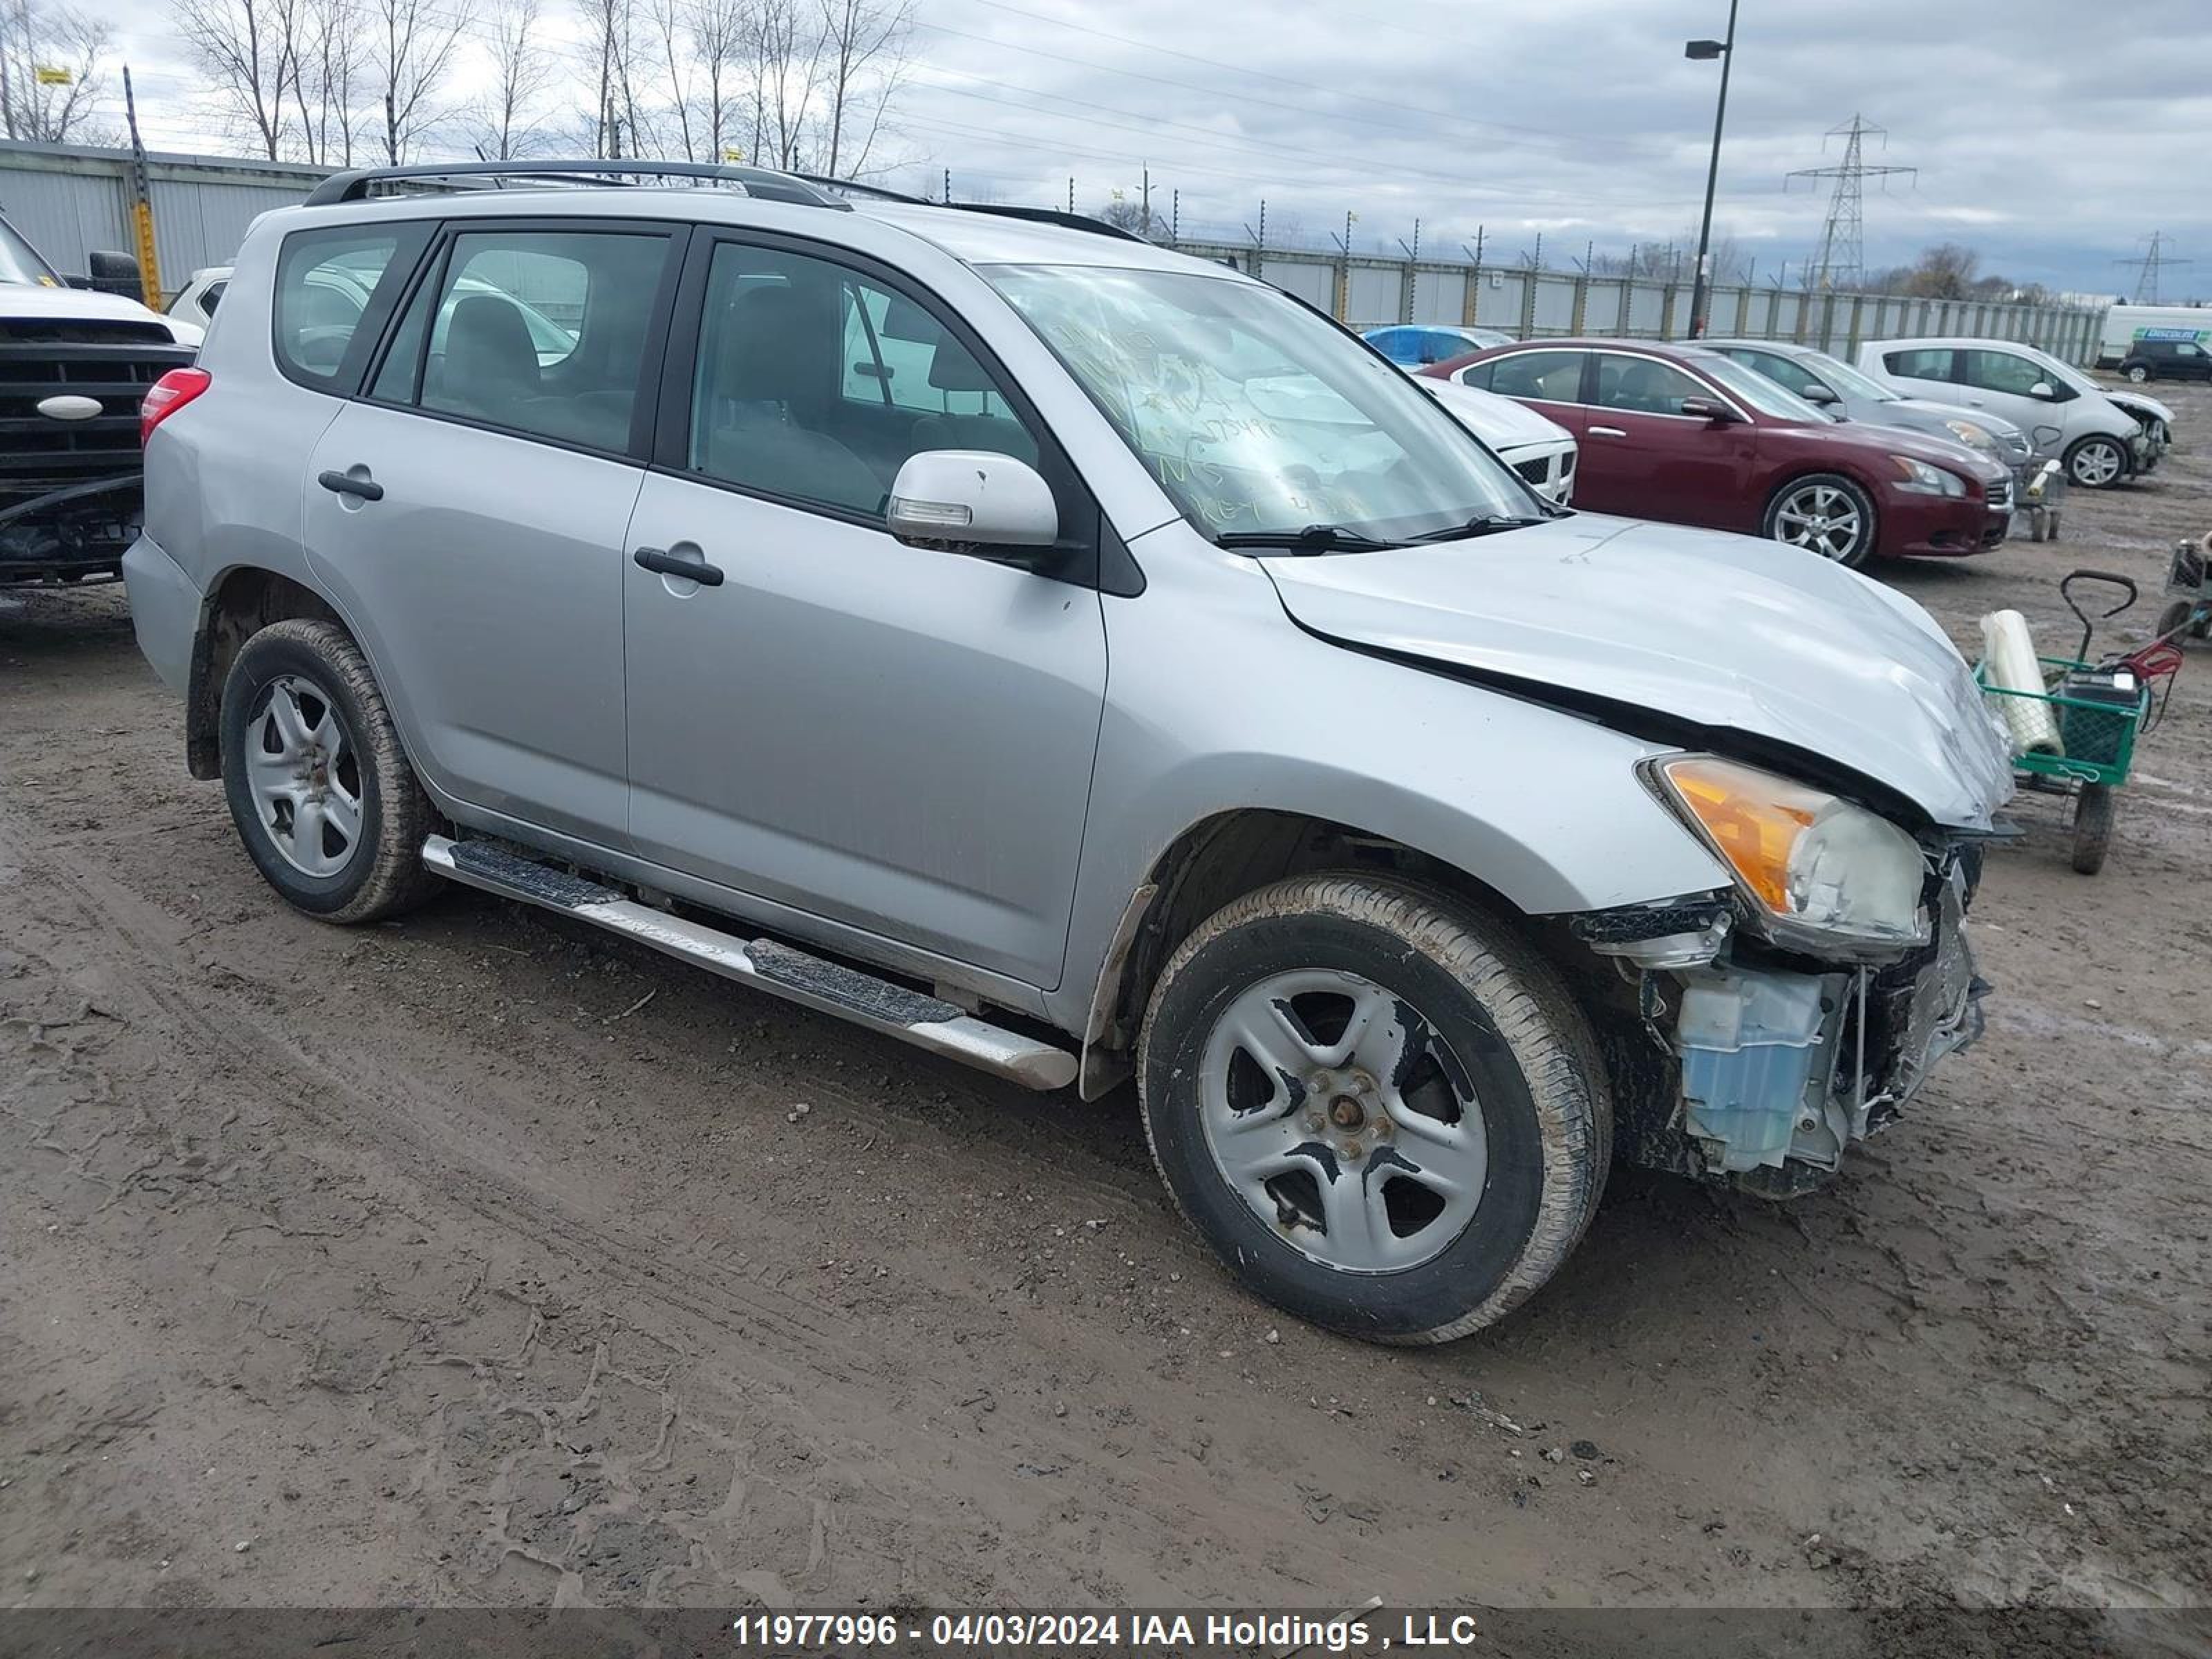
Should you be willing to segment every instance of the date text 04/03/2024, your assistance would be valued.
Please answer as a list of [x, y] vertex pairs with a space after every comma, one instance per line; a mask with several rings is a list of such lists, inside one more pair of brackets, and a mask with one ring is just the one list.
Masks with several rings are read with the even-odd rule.
[[925, 1626], [888, 1613], [751, 1613], [739, 1616], [730, 1627], [738, 1646], [827, 1643], [858, 1649], [921, 1644], [955, 1651], [966, 1648], [1058, 1647], [1253, 1650], [1309, 1647], [1335, 1653], [1366, 1649], [1379, 1633], [1381, 1647], [1445, 1648], [1462, 1646], [1478, 1638], [1476, 1620], [1466, 1613], [1404, 1614], [1395, 1632], [1378, 1632], [1365, 1617], [1346, 1613], [1012, 1613], [972, 1612], [933, 1613]]

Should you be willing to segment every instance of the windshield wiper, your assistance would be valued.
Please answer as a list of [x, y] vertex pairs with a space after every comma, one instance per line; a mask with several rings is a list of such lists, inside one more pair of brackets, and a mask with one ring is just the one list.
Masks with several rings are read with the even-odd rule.
[[[1461, 524], [1418, 534], [1407, 539], [1415, 543], [1429, 543], [1479, 537], [1538, 525], [1547, 521], [1545, 517], [1535, 518], [1496, 514], [1480, 514]], [[1553, 512], [1546, 517], [1565, 516]]]
[[1296, 554], [1316, 554], [1331, 551], [1369, 551], [1389, 550], [1401, 544], [1377, 539], [1340, 526], [1316, 523], [1295, 531], [1237, 531], [1218, 533], [1213, 538], [1217, 545], [1227, 549], [1265, 547], [1284, 549]]

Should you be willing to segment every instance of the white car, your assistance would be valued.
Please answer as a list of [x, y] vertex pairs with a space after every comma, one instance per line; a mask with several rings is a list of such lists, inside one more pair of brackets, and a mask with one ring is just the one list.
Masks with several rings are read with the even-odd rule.
[[1577, 442], [1567, 429], [1516, 400], [1474, 387], [1417, 374], [1413, 380], [1510, 466], [1544, 499], [1561, 507], [1571, 504], [1577, 454]]
[[1857, 365], [1909, 396], [1983, 410], [2007, 418], [2028, 432], [2038, 453], [2062, 458], [2069, 483], [2087, 488], [2111, 488], [2154, 468], [2167, 446], [2172, 414], [2166, 406], [2136, 393], [2109, 393], [2077, 370], [2034, 347], [2014, 342], [1966, 337], [1931, 337], [1873, 342], [1862, 348]]

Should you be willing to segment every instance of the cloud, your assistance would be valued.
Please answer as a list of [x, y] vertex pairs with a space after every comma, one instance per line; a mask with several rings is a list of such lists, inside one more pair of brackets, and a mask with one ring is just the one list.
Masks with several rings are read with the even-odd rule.
[[[1271, 240], [1322, 240], [1353, 210], [1357, 246], [1394, 250], [1419, 221], [1424, 247], [1451, 248], [1481, 229], [1490, 246], [1517, 250], [1538, 234], [1617, 252], [1634, 242], [1694, 236], [1720, 65], [1683, 58], [1682, 41], [1724, 30], [1726, 0], [918, 0], [914, 78], [895, 105], [895, 184], [933, 190], [949, 168], [957, 193], [1043, 203], [1094, 208], [1150, 180], [1154, 207], [1193, 234], [1242, 234], [1265, 202]], [[1888, 131], [1865, 159], [1918, 170], [1867, 186], [1863, 213], [1867, 264], [1896, 264], [1936, 240], [1971, 241], [1989, 269], [2062, 287], [2114, 291], [2132, 280], [2119, 264], [2154, 228], [2203, 262], [2172, 273], [2212, 293], [2212, 191], [2155, 185], [2197, 177], [2212, 145], [2212, 8], [2200, 0], [2131, 0], [2123, 21], [2099, 27], [2073, 0], [1745, 0], [1732, 76], [1716, 228], [1775, 261], [1802, 259], [1818, 239], [1827, 194], [1785, 174], [1841, 159], [1829, 130], [1859, 112]], [[220, 138], [161, 0], [107, 0], [137, 66], [157, 140], [191, 149]]]

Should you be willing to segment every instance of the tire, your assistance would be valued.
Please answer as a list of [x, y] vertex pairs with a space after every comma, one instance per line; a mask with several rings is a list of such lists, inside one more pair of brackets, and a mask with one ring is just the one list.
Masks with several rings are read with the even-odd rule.
[[[1549, 1279], [1583, 1236], [1602, 1191], [1612, 1148], [1612, 1109], [1603, 1061], [1588, 1023], [1554, 971], [1504, 927], [1438, 891], [1381, 877], [1326, 874], [1287, 879], [1237, 899], [1200, 926], [1173, 954], [1152, 996], [1139, 1044], [1137, 1074], [1149, 1146], [1176, 1206], [1249, 1289], [1297, 1317], [1375, 1342], [1443, 1343], [1497, 1322]], [[1331, 1022], [1335, 1004], [1346, 1017], [1371, 1007], [1375, 1022], [1352, 1043], [1353, 1018]], [[1325, 1101], [1311, 1091], [1323, 1060], [1332, 1060]], [[1271, 1048], [1273, 1076], [1254, 1048]]]
[[2117, 796], [2110, 786], [2085, 782], [2079, 792], [2075, 814], [2071, 866], [2076, 872], [2094, 876], [2104, 866], [2114, 833], [2117, 813]]
[[2066, 476], [2071, 484], [2087, 489], [2112, 489], [2125, 482], [2129, 475], [2129, 462], [2126, 449], [2117, 439], [2103, 434], [2093, 434], [2077, 441], [2065, 453]]
[[1778, 487], [1766, 506], [1761, 532], [1769, 538], [1802, 548], [1851, 569], [1863, 566], [1875, 549], [1880, 527], [1872, 499], [1857, 483], [1839, 474], [1817, 473], [1793, 477]]
[[2124, 377], [2131, 383], [2140, 385], [2147, 382], [2153, 378], [2151, 372], [2144, 365], [2137, 364], [2127, 367], [2123, 371]]
[[378, 921], [412, 908], [438, 890], [438, 879], [421, 866], [419, 849], [440, 821], [416, 778], [367, 662], [343, 629], [324, 622], [287, 619], [255, 633], [240, 650], [223, 685], [219, 727], [226, 797], [246, 851], [268, 883], [295, 908], [341, 925]]
[[2189, 625], [2195, 609], [2195, 601], [2185, 598], [2173, 599], [2161, 611], [2153, 630], [2154, 638], [2174, 635], [2186, 627], [2191, 636], [2203, 637], [2201, 629]]

